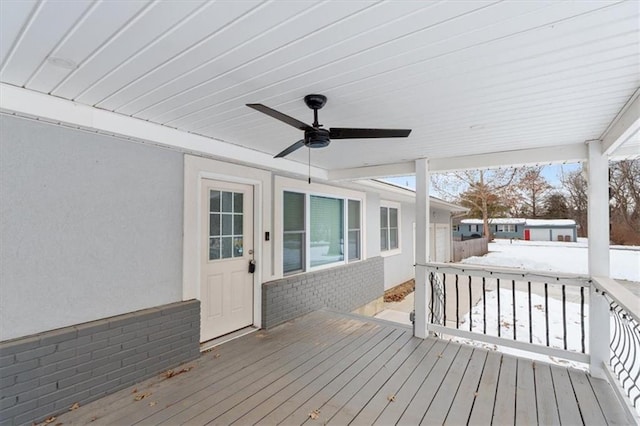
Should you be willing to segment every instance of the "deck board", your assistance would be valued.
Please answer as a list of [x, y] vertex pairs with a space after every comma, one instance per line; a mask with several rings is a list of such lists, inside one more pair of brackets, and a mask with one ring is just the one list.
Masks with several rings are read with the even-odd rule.
[[466, 424], [469, 419], [474, 400], [475, 395], [478, 389], [483, 369], [487, 356], [487, 352], [482, 350], [474, 350], [462, 380], [451, 404], [448, 408], [448, 412], [443, 424], [456, 425]]
[[503, 355], [499, 376], [498, 386], [496, 392], [495, 402], [492, 423], [499, 425], [515, 424], [515, 393], [517, 374], [517, 359], [511, 356]]
[[[627, 424], [625, 413], [607, 382], [592, 378], [583, 372], [506, 355], [435, 338], [416, 339], [407, 328], [357, 316], [320, 311], [267, 331], [262, 330], [226, 343], [177, 369], [187, 366], [194, 368], [170, 379], [159, 375], [58, 417], [57, 422], [67, 425], [137, 424], [141, 425], [174, 424], [304, 424], [311, 426], [318, 424], [355, 425], [386, 424], [550, 424], [604, 424]], [[134, 391], [151, 393], [144, 400], [134, 401]], [[317, 418], [308, 415], [318, 409]]]
[[[369, 381], [375, 373], [389, 363], [393, 363], [393, 357], [415, 347], [415, 340], [411, 335], [411, 331], [402, 331], [402, 335], [378, 353], [371, 352], [370, 356], [361, 358], [347, 370], [321, 389], [294, 410], [283, 409], [284, 405], [278, 409], [277, 415], [265, 417], [262, 423], [266, 425], [276, 422], [281, 422], [285, 424], [301, 424], [309, 420], [309, 413], [315, 410], [319, 410], [320, 418], [330, 420], [337, 412], [348, 414], [350, 409], [344, 408], [345, 403], [349, 402], [353, 397], [369, 387]], [[341, 421], [344, 425], [346, 422]]]
[[496, 396], [496, 392], [502, 357], [501, 353], [495, 352], [489, 352], [484, 366], [480, 383], [476, 393], [471, 414], [468, 423], [470, 425], [487, 425], [491, 423], [493, 414], [493, 410]]
[[[425, 359], [430, 353], [436, 353], [444, 347], [444, 343], [438, 341], [434, 339], [425, 339], [418, 347], [401, 367], [389, 377], [382, 387], [376, 392], [352, 421], [351, 424], [356, 425], [372, 425], [384, 410], [389, 402], [389, 396], [395, 396], [402, 385], [415, 370]], [[341, 424], [332, 420], [327, 424]], [[436, 342], [440, 344], [436, 348]]]
[[559, 411], [560, 423], [572, 425], [575, 424], [583, 424], [582, 416], [578, 404], [569, 376], [568, 370], [561, 367], [551, 366], [551, 370], [557, 403], [557, 406], [561, 408]]
[[539, 424], [552, 426], [560, 425], [560, 420], [557, 405], [555, 391], [553, 384], [551, 369], [547, 364], [534, 364], [534, 372], [536, 392], [536, 406], [537, 416]]
[[[426, 411], [420, 419], [421, 423], [430, 424], [443, 424], [463, 379], [471, 359], [473, 348], [465, 346], [461, 346], [454, 360], [442, 380], [440, 387], [433, 390], [433, 395]], [[415, 401], [420, 397], [426, 404], [427, 397], [422, 398], [419, 394]]]
[[572, 383], [574, 390], [582, 416], [583, 420], [586, 425], [602, 425], [607, 423], [590, 383], [586, 375], [574, 370], [568, 370], [570, 379]]
[[534, 366], [533, 361], [524, 359], [517, 359], [517, 368], [515, 416], [515, 423], [523, 426], [534, 425], [538, 424], [536, 404], [536, 391], [534, 373]]

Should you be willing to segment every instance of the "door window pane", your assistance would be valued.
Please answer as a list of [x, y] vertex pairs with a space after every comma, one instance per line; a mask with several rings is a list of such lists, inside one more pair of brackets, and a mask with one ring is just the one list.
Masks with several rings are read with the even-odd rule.
[[210, 211], [213, 212], [219, 212], [220, 210], [220, 200], [221, 198], [220, 191], [210, 191]]
[[317, 266], [344, 260], [344, 245], [343, 234], [344, 212], [343, 200], [325, 197], [315, 196], [310, 196], [310, 262], [311, 266]]
[[221, 219], [220, 214], [216, 214], [212, 213], [210, 215], [210, 236], [219, 236], [221, 231], [220, 224]]
[[229, 236], [229, 235], [233, 235], [232, 227], [232, 223], [233, 215], [229, 214], [223, 214], [222, 217], [222, 235]]
[[243, 213], [243, 194], [241, 193], [234, 193], [233, 200], [234, 198], [234, 202], [233, 211], [236, 213]]
[[222, 244], [221, 257], [224, 258], [231, 258], [232, 256], [232, 250], [233, 242], [231, 237], [224, 237], [220, 240], [222, 240]]
[[226, 191], [215, 191], [211, 190], [210, 197], [209, 237], [211, 237], [209, 243], [209, 260], [223, 259], [235, 257], [242, 257], [244, 252], [243, 247], [243, 194]]
[[210, 238], [209, 253], [209, 259], [212, 260], [219, 259], [220, 257], [220, 238]]
[[235, 214], [233, 217], [233, 234], [237, 236], [241, 236], [243, 233], [243, 215], [239, 214]]
[[232, 212], [232, 201], [233, 193], [224, 191], [222, 193], [222, 211], [225, 212]]

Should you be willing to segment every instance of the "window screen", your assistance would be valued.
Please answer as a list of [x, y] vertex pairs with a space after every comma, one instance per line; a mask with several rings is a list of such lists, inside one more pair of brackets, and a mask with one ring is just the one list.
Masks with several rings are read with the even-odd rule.
[[343, 238], [344, 226], [344, 222], [343, 200], [318, 196], [310, 196], [310, 264], [312, 267], [344, 260], [344, 242]]
[[360, 252], [361, 250], [361, 226], [360, 201], [354, 200], [348, 200], [348, 260], [358, 260], [361, 256]]
[[284, 192], [283, 203], [283, 209], [284, 233], [283, 240], [284, 246], [283, 265], [284, 274], [304, 270], [305, 260], [305, 195], [300, 193], [288, 192]]

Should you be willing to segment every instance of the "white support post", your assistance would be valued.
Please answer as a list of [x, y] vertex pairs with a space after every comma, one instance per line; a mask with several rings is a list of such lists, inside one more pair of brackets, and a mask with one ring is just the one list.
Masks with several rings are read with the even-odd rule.
[[415, 314], [414, 333], [416, 337], [422, 338], [426, 338], [428, 334], [427, 330], [428, 312], [429, 294], [427, 290], [427, 273], [425, 265], [428, 261], [429, 257], [429, 212], [430, 208], [429, 195], [430, 176], [427, 159], [419, 159], [415, 161], [416, 169], [416, 238], [415, 257], [416, 261], [415, 274], [415, 293], [414, 304]]
[[[603, 153], [602, 141], [597, 140], [587, 142], [588, 146], [588, 267], [590, 276], [604, 277], [608, 278], [610, 274], [609, 243], [610, 239], [609, 226], [609, 177], [608, 156]], [[605, 369], [609, 362], [610, 354], [610, 346], [609, 313], [608, 304], [604, 296], [596, 291], [595, 286], [591, 286], [589, 304], [589, 333], [590, 373], [595, 377], [606, 379]]]

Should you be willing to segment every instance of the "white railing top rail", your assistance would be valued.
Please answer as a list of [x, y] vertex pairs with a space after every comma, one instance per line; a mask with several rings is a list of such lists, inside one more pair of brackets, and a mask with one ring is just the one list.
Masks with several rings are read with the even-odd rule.
[[640, 323], [640, 298], [628, 290], [612, 278], [604, 277], [592, 277], [592, 282], [595, 288], [601, 291], [626, 311], [636, 322]]
[[475, 276], [529, 282], [541, 282], [551, 284], [559, 284], [582, 287], [590, 287], [591, 283], [590, 278], [575, 274], [561, 273], [545, 271], [539, 271], [523, 270], [515, 268], [511, 268], [475, 265], [469, 264], [458, 264], [430, 262], [425, 264], [416, 264], [416, 266], [421, 266], [433, 271], [444, 273]]

